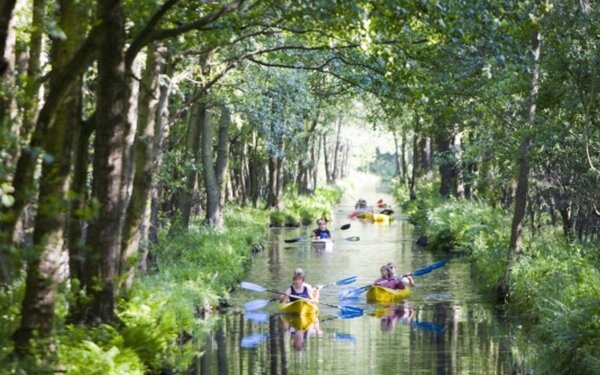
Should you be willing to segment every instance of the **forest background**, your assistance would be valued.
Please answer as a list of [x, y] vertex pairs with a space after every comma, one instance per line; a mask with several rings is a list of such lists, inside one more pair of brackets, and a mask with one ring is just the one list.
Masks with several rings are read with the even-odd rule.
[[[351, 163], [358, 150], [374, 147], [373, 128], [393, 141], [392, 172], [398, 196], [429, 239], [430, 248], [441, 247], [472, 256], [476, 275], [485, 275], [484, 289], [505, 306], [527, 312], [538, 324], [539, 336], [549, 338], [548, 354], [562, 371], [588, 372], [598, 368], [600, 282], [597, 246], [600, 218], [598, 187], [600, 70], [598, 5], [590, 1], [417, 1], [229, 1], [167, 0], [158, 3], [115, 0], [0, 0], [0, 148], [0, 211], [2, 310], [2, 358], [12, 358], [10, 368], [82, 366], [80, 353], [96, 353], [96, 358], [119, 357], [111, 363], [145, 371], [161, 369], [181, 327], [195, 326], [194, 316], [223, 297], [248, 265], [248, 253], [261, 241], [253, 224], [300, 225], [335, 202], [335, 192], [312, 195], [321, 185], [334, 184], [358, 166]], [[227, 275], [182, 268], [174, 280], [152, 279], [156, 263], [184, 261], [190, 247], [198, 248], [193, 261], [204, 265], [235, 260], [239, 267]], [[149, 297], [169, 282], [191, 286], [179, 309], [165, 310]], [[295, 207], [286, 207], [285, 192], [294, 200], [313, 199]], [[344, 135], [350, 123], [365, 130], [357, 136]], [[152, 305], [161, 318], [142, 312]]]

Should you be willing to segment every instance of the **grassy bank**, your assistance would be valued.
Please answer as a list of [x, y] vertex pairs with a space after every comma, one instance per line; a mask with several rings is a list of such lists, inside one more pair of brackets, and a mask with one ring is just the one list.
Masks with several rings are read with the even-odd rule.
[[[525, 332], [544, 344], [537, 346], [536, 361], [535, 365], [545, 373], [600, 373], [600, 255], [597, 249], [597, 244], [566, 241], [559, 227], [552, 226], [548, 217], [545, 225], [525, 231], [523, 242], [523, 254], [510, 271], [510, 302], [504, 307], [513, 315], [526, 319]], [[407, 192], [397, 188], [394, 195], [403, 202], [404, 210], [428, 241], [428, 248], [433, 251], [446, 251], [462, 256], [471, 263], [473, 280], [482, 287], [482, 293], [494, 295], [496, 285], [505, 267], [512, 216], [512, 212], [491, 206], [481, 201], [448, 199], [444, 201], [438, 197], [436, 186], [430, 185], [418, 192], [418, 198], [412, 201], [406, 200]]]
[[[67, 280], [61, 288], [56, 314], [54, 335], [52, 339], [56, 344], [56, 363], [20, 363], [11, 358], [12, 344], [11, 335], [18, 326], [20, 318], [20, 305], [23, 295], [24, 283], [21, 279], [0, 295], [0, 363], [4, 364], [3, 373], [23, 374], [45, 370], [52, 372], [58, 371], [69, 374], [146, 374], [164, 371], [186, 371], [194, 358], [202, 354], [206, 336], [218, 322], [218, 308], [226, 306], [230, 292], [251, 266], [253, 252], [262, 249], [261, 243], [268, 234], [268, 226], [282, 226], [281, 222], [272, 219], [282, 217], [281, 212], [260, 209], [229, 207], [224, 212], [225, 224], [223, 229], [218, 231], [206, 227], [200, 223], [192, 223], [189, 230], [184, 231], [165, 226], [160, 233], [159, 245], [152, 249], [152, 266], [147, 275], [138, 278], [127, 295], [120, 296], [117, 302], [117, 312], [121, 323], [117, 326], [103, 325], [91, 328], [66, 324], [66, 317], [74, 299], [74, 289]], [[308, 224], [321, 216], [327, 216], [342, 194], [336, 189], [320, 189], [316, 194], [302, 197], [286, 192], [283, 217], [306, 217]]]

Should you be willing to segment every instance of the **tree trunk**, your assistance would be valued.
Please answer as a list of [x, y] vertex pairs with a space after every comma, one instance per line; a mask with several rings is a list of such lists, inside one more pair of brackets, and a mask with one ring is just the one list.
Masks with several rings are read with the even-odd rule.
[[421, 165], [420, 150], [419, 146], [421, 142], [420, 141], [419, 131], [420, 127], [419, 124], [418, 115], [415, 124], [415, 130], [413, 136], [413, 165], [412, 172], [409, 185], [409, 192], [411, 201], [416, 199], [416, 182], [419, 172], [422, 167]]
[[339, 177], [340, 161], [340, 157], [341, 141], [340, 139], [341, 135], [341, 131], [342, 119], [341, 116], [338, 120], [338, 124], [337, 128], [335, 145], [333, 159], [332, 178], [332, 182], [335, 183]]
[[453, 183], [453, 164], [451, 156], [450, 146], [452, 141], [452, 137], [447, 132], [445, 128], [445, 124], [442, 124], [440, 119], [438, 118], [436, 122], [438, 129], [438, 131], [436, 135], [438, 159], [440, 160], [439, 170], [440, 176], [440, 184], [439, 193], [442, 197], [447, 198], [451, 195]]
[[156, 173], [154, 162], [154, 158], [156, 154], [155, 145], [160, 144], [162, 134], [157, 127], [157, 110], [159, 94], [158, 87], [159, 74], [162, 68], [160, 48], [150, 45], [147, 50], [146, 63], [141, 82], [141, 88], [137, 107], [138, 111], [136, 133], [133, 149], [133, 178], [131, 196], [127, 208], [123, 225], [123, 233], [121, 244], [120, 275], [127, 274], [125, 288], [129, 289], [133, 281], [135, 267], [130, 261], [130, 257], [139, 251], [140, 243], [142, 239], [142, 225], [146, 217], [150, 200], [150, 193]]
[[321, 154], [320, 149], [321, 151], [322, 136], [321, 138], [318, 134], [313, 137], [313, 145], [311, 155], [311, 169], [312, 189], [315, 190], [318, 185], [318, 171], [319, 159]]
[[101, 204], [97, 216], [90, 222], [88, 247], [90, 251], [89, 265], [86, 269], [87, 276], [85, 286], [91, 298], [91, 309], [86, 312], [86, 321], [92, 323], [109, 323], [115, 321], [115, 310], [116, 278], [119, 267], [122, 226], [122, 203], [121, 194], [123, 171], [123, 155], [127, 124], [127, 108], [129, 98], [124, 57], [125, 35], [123, 11], [119, 0], [99, 0], [98, 12], [105, 23], [98, 61], [97, 116], [94, 147], [92, 198]]
[[198, 185], [198, 168], [200, 157], [200, 149], [201, 129], [206, 117], [206, 104], [201, 97], [194, 107], [187, 134], [187, 146], [184, 159], [186, 164], [189, 162], [192, 166], [186, 168], [186, 182], [185, 189], [181, 194], [181, 199], [179, 203], [181, 218], [181, 224], [184, 230], [189, 227], [190, 219]]
[[[154, 153], [153, 158], [153, 170], [157, 172], [162, 164], [164, 143], [168, 136], [169, 132], [168, 119], [169, 119], [168, 106], [172, 87], [171, 83], [160, 84], [158, 105], [154, 114], [156, 118], [155, 122], [156, 126], [153, 149]], [[158, 244], [159, 217], [158, 213], [162, 188], [155, 177], [152, 181], [150, 192], [150, 201], [147, 214], [144, 215], [143, 230], [142, 238], [147, 238], [149, 244]], [[145, 246], [143, 250], [140, 259], [140, 269], [143, 274], [148, 270], [148, 264], [147, 260], [149, 253], [149, 246]], [[168, 77], [172, 76], [174, 67], [170, 60], [163, 67], [162, 74]], [[165, 49], [160, 49], [163, 58], [167, 59], [170, 57]]]
[[498, 284], [496, 289], [498, 301], [506, 301], [509, 297], [510, 273], [513, 264], [518, 258], [522, 250], [521, 245], [522, 232], [524, 224], [528, 196], [529, 160], [529, 152], [532, 145], [531, 137], [529, 133], [530, 129], [534, 126], [538, 93], [540, 84], [539, 80], [540, 70], [541, 38], [541, 32], [536, 29], [532, 37], [533, 65], [528, 110], [528, 115], [526, 127], [519, 149], [519, 168], [516, 193], [515, 198], [515, 205], [511, 229], [511, 235], [507, 252], [507, 263], [501, 279]]
[[454, 169], [454, 174], [456, 178], [456, 194], [457, 198], [463, 199], [465, 196], [465, 189], [464, 176], [462, 164], [462, 158], [463, 153], [462, 146], [461, 134], [457, 128], [454, 137], [454, 157], [455, 161], [453, 169]]
[[394, 143], [394, 168], [395, 166], [394, 176], [399, 179], [401, 178], [402, 174], [402, 166], [400, 162], [400, 146], [398, 140], [397, 133], [393, 130], [391, 131]]
[[31, 78], [27, 80], [25, 87], [25, 97], [22, 110], [23, 114], [23, 122], [20, 131], [20, 139], [24, 141], [29, 140], [31, 134], [35, 123], [35, 119], [38, 109], [39, 90], [40, 86], [39, 82], [36, 78], [40, 76], [41, 70], [41, 56], [43, 48], [43, 39], [44, 33], [43, 26], [45, 22], [46, 14], [46, 0], [33, 0], [33, 6], [32, 29], [28, 46], [29, 48], [29, 56], [27, 70], [27, 76]]
[[259, 183], [261, 171], [261, 163], [259, 159], [258, 148], [258, 137], [255, 129], [252, 132], [252, 145], [249, 154], [250, 154], [249, 169], [249, 178], [250, 194], [253, 207], [257, 206], [260, 196], [260, 192]]
[[403, 186], [407, 187], [408, 189], [409, 183], [409, 179], [408, 168], [406, 160], [407, 150], [406, 151], [407, 141], [406, 132], [402, 131], [401, 143], [401, 147], [400, 152], [401, 152], [401, 156], [400, 161], [401, 159], [402, 176]]
[[204, 184], [207, 196], [206, 211], [206, 217], [205, 219], [207, 224], [214, 227], [221, 227], [223, 223], [220, 206], [220, 195], [219, 182], [217, 176], [213, 159], [213, 125], [210, 116], [206, 116], [203, 123], [202, 140], [202, 158], [204, 177]]
[[65, 95], [70, 89], [73, 84], [78, 82], [79, 78], [95, 59], [98, 44], [101, 34], [106, 27], [106, 23], [98, 22], [99, 26], [93, 28], [90, 33], [69, 62], [62, 67], [55, 67], [52, 71], [52, 80], [43, 106], [38, 115], [34, 131], [28, 146], [20, 153], [12, 183], [15, 192], [13, 205], [8, 208], [0, 206], [0, 218], [0, 235], [8, 243], [13, 241], [16, 225], [25, 207], [35, 195], [34, 180], [34, 173], [38, 158], [40, 154], [39, 150], [43, 143], [46, 136], [45, 133]]
[[[46, 158], [42, 166], [41, 177], [39, 183], [39, 203], [34, 225], [33, 243], [32, 247], [34, 255], [28, 262], [25, 292], [21, 309], [21, 323], [14, 335], [16, 354], [29, 354], [29, 341], [34, 335], [45, 340], [51, 336], [56, 301], [64, 248], [66, 214], [68, 210], [69, 173], [70, 174], [75, 131], [79, 127], [81, 114], [80, 93], [76, 85], [69, 90], [64, 102], [59, 105], [54, 120], [48, 124], [42, 146], [45, 151], [52, 159]], [[77, 48], [79, 31], [79, 19], [76, 5], [70, 2], [63, 5], [60, 24], [62, 28], [70, 37], [64, 41], [57, 41], [52, 56], [52, 65], [59, 68], [65, 66]], [[54, 346], [46, 341], [47, 349], [43, 352], [46, 360], [53, 355]]]
[[[8, 67], [8, 62], [5, 58], [5, 48], [6, 50], [10, 22], [12, 18], [12, 13], [16, 3], [16, 0], [0, 0], [0, 76], [3, 76]], [[0, 114], [0, 121], [2, 118]]]
[[219, 211], [222, 211], [225, 204], [227, 184], [229, 180], [229, 152], [230, 154], [229, 146], [230, 142], [229, 137], [229, 131], [231, 124], [231, 114], [229, 109], [225, 105], [222, 109], [221, 117], [219, 123], [219, 130], [217, 148], [216, 172], [216, 176], [219, 189]]
[[433, 152], [431, 142], [431, 137], [420, 138], [420, 147], [421, 155], [420, 153], [421, 158], [420, 165], [420, 175], [426, 175], [431, 178], [432, 174], [433, 158]]
[[[84, 260], [86, 259], [85, 248], [84, 231], [85, 219], [82, 214], [89, 203], [89, 198], [87, 190], [88, 178], [88, 170], [91, 158], [88, 151], [95, 120], [91, 119], [90, 121], [81, 124], [79, 133], [74, 139], [76, 140], [74, 148], [73, 165], [73, 173], [71, 190], [74, 197], [70, 203], [67, 238], [67, 246], [69, 250], [69, 266], [71, 279], [75, 279], [82, 280], [84, 273]], [[81, 95], [81, 87], [79, 87], [79, 95]], [[75, 321], [79, 320], [75, 317]]]

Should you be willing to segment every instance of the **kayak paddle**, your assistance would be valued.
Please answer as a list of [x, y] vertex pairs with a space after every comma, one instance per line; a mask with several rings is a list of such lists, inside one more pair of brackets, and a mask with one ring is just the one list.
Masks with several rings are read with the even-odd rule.
[[[273, 298], [269, 300], [259, 299], [250, 301], [244, 304], [244, 309], [248, 311], [257, 310], [262, 308], [266, 306], [270, 303], [275, 301], [280, 298]], [[326, 284], [321, 287], [327, 287], [332, 286], [347, 285], [352, 283], [356, 281], [357, 276], [349, 276], [351, 277], [346, 277], [338, 280], [332, 283]], [[247, 286], [244, 288], [257, 291], [264, 291], [262, 290], [256, 290], [255, 286], [261, 287], [260, 286], [249, 283], [244, 282], [244, 285], [241, 287]], [[250, 284], [250, 288], [248, 288], [248, 284]]]
[[[339, 309], [342, 314], [362, 314], [363, 310], [359, 308], [351, 306], [343, 306], [331, 304], [323, 302], [317, 302], [307, 299], [295, 296], [294, 297], [295, 299], [304, 300], [310, 302], [332, 307]], [[284, 293], [276, 290], [266, 288], [257, 284], [252, 283], [243, 281], [241, 284], [242, 288], [258, 292], [267, 292], [274, 293], [280, 295]], [[258, 306], [260, 304], [257, 302], [255, 303], [248, 303], [252, 307]], [[267, 304], [269, 303], [267, 300]]]
[[[293, 243], [302, 242], [306, 240], [305, 237], [297, 237], [295, 238], [289, 239], [285, 239], [284, 242], [287, 243]], [[350, 228], [352, 224], [348, 223], [343, 225], [338, 229], [342, 230], [346, 230]]]
[[[421, 276], [429, 273], [432, 271], [445, 265], [448, 259], [444, 259], [437, 262], [431, 264], [427, 266], [409, 273], [403, 275], [400, 277], [409, 276]], [[359, 288], [353, 289], [348, 289], [340, 291], [339, 297], [342, 299], [347, 299], [358, 298], [374, 284], [370, 284]]]
[[277, 301], [280, 298], [273, 298], [269, 300], [262, 299], [258, 299], [250, 301], [244, 304], [244, 309], [247, 311], [251, 311], [260, 309], [268, 305], [269, 303]]

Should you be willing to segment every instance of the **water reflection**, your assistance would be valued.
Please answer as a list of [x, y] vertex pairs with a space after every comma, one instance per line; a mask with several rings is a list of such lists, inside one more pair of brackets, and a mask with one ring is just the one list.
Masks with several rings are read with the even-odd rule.
[[[346, 319], [338, 314], [340, 309], [323, 305], [314, 321], [290, 318], [280, 315], [276, 303], [261, 303], [260, 310], [243, 312], [243, 306], [253, 299], [273, 297], [243, 290], [232, 295], [231, 304], [240, 307], [224, 315], [220, 327], [211, 334], [206, 344], [197, 350], [204, 352], [190, 372], [196, 374], [385, 374], [423, 373], [430, 374], [509, 374], [515, 367], [514, 346], [509, 326], [498, 320], [494, 309], [480, 295], [476, 287], [472, 285], [469, 264], [459, 259], [450, 259], [445, 266], [420, 276], [408, 299], [386, 306], [367, 303], [364, 294], [352, 301], [339, 300], [339, 292], [348, 286], [336, 285], [322, 289], [320, 300], [335, 305], [351, 305], [364, 310], [364, 315]], [[270, 243], [263, 252], [256, 254], [253, 266], [245, 279], [271, 289], [282, 290], [289, 285], [289, 277], [297, 267], [302, 267], [313, 284], [327, 284], [351, 275], [358, 275], [356, 286], [365, 285], [378, 277], [380, 265], [394, 261], [401, 270], [419, 270], [448, 255], [432, 254], [415, 245], [412, 239], [412, 227], [405, 221], [398, 219], [386, 226], [353, 221], [348, 231], [333, 233], [334, 237], [357, 236], [361, 241], [336, 241], [333, 253], [317, 252], [307, 243], [285, 244], [284, 239], [306, 236], [310, 228], [273, 231]], [[335, 228], [344, 223], [349, 211], [341, 210], [335, 219]], [[364, 194], [367, 199], [377, 200]]]
[[386, 306], [377, 306], [371, 315], [380, 319], [380, 327], [382, 332], [390, 331], [393, 330], [398, 323], [409, 323], [415, 317], [415, 311], [406, 300], [404, 303], [396, 305]]

